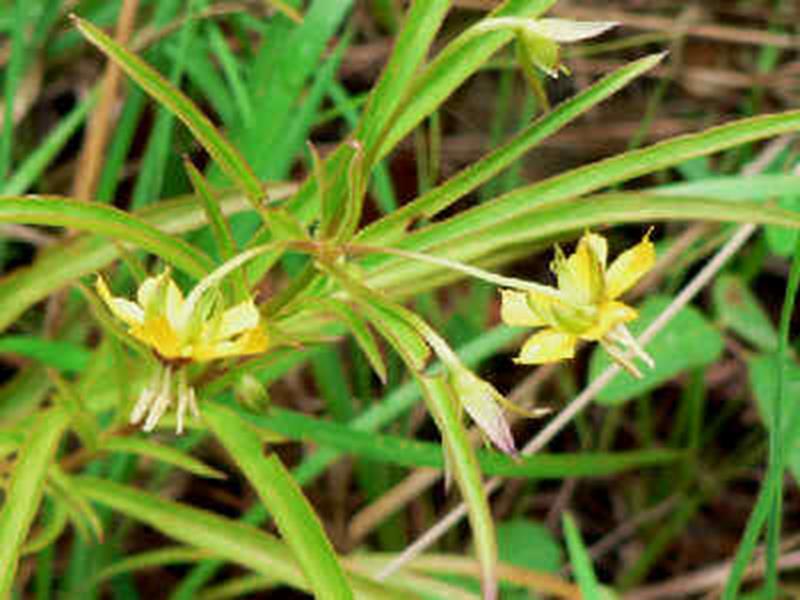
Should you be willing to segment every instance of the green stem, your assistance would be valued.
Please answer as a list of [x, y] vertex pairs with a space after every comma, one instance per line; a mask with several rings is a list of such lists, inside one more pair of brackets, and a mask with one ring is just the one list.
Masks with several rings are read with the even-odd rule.
[[386, 254], [437, 265], [477, 278], [502, 287], [539, 293], [563, 301], [562, 297], [558, 290], [552, 287], [516, 278], [498, 275], [482, 269], [437, 256], [394, 248], [373, 246], [358, 244], [348, 244], [343, 248], [347, 253], [358, 254]]

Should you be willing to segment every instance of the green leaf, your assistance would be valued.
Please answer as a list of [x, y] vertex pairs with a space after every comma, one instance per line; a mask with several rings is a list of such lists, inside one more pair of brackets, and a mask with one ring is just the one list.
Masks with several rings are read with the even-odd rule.
[[65, 506], [74, 524], [80, 531], [86, 533], [85, 538], [89, 539], [89, 531], [93, 536], [95, 540], [103, 540], [103, 527], [101, 519], [90, 503], [75, 488], [71, 480], [60, 468], [57, 464], [52, 464], [48, 470], [48, 474], [51, 491]]
[[760, 174], [752, 175], [718, 176], [699, 179], [692, 181], [664, 185], [651, 189], [652, 192], [673, 196], [679, 195], [684, 196], [715, 198], [725, 200], [756, 200], [765, 201], [780, 196], [795, 194], [800, 194], [800, 176], [781, 174]]
[[430, 348], [410, 323], [408, 310], [399, 305], [392, 302], [379, 293], [362, 284], [342, 269], [331, 264], [319, 264], [320, 269], [330, 274], [347, 292], [358, 304], [373, 324], [392, 345], [395, 350], [399, 353], [410, 368], [419, 372], [425, 368], [431, 353]]
[[109, 206], [56, 197], [29, 196], [31, 197], [0, 197], [0, 222], [68, 227], [105, 235], [118, 242], [129, 242], [135, 244], [194, 276], [202, 279], [214, 266], [209, 257], [180, 238], [172, 236], [126, 212]]
[[[775, 254], [786, 257], [793, 255], [795, 246], [796, 248], [798, 232], [794, 230], [772, 226], [765, 229], [766, 240], [770, 250]], [[777, 206], [784, 209], [796, 212], [800, 212], [800, 194], [793, 195], [781, 195], [777, 201]]]
[[549, 529], [541, 524], [526, 518], [517, 518], [500, 523], [497, 528], [497, 535], [501, 562], [537, 571], [556, 573], [562, 568], [564, 560], [563, 552], [560, 546]]
[[[272, 407], [267, 414], [244, 413], [242, 417], [255, 426], [281, 435], [289, 439], [311, 443], [377, 461], [409, 467], [430, 467], [442, 469], [444, 465], [441, 445], [363, 430], [351, 425], [311, 417], [298, 412]], [[653, 450], [607, 453], [586, 452], [572, 453], [537, 454], [515, 459], [501, 453], [478, 449], [476, 455], [483, 474], [507, 477], [527, 477], [537, 479], [561, 479], [569, 477], [601, 477], [631, 470], [663, 465], [681, 459], [681, 453], [670, 450]]]
[[[621, 223], [651, 223], [664, 220], [703, 220], [781, 224], [785, 226], [800, 227], [800, 216], [783, 210], [749, 202], [727, 202], [723, 200], [630, 192], [632, 193], [610, 193], [578, 199], [539, 203], [531, 197], [531, 209], [513, 219], [496, 223], [481, 231], [479, 223], [468, 224], [471, 219], [461, 220], [476, 209], [471, 209], [446, 221], [435, 224], [407, 235], [397, 246], [414, 250], [436, 248], [436, 253], [453, 260], [474, 261], [484, 257], [496, 255], [525, 243], [548, 240], [556, 236], [597, 226]], [[364, 261], [368, 284], [383, 290], [390, 288], [390, 293], [412, 293], [422, 288], [441, 268], [402, 259], [373, 256]], [[501, 198], [487, 204], [499, 202]]]
[[754, 294], [740, 277], [733, 275], [727, 274], [719, 277], [715, 283], [712, 292], [715, 309], [722, 327], [730, 329], [742, 338], [752, 344], [761, 351], [771, 352], [777, 350], [778, 340], [777, 330]]
[[[404, 97], [405, 103], [402, 109], [392, 120], [391, 126], [385, 133], [376, 158], [381, 159], [387, 154], [424, 119], [435, 111], [460, 85], [481, 68], [495, 52], [515, 38], [512, 31], [480, 31], [473, 28], [462, 33], [446, 46], [415, 79], [412, 88]], [[526, 16], [533, 18], [544, 12], [554, 4], [556, 0], [510, 0], [505, 2], [491, 13], [492, 17]]]
[[33, 522], [41, 501], [48, 469], [52, 461], [59, 441], [69, 421], [67, 414], [61, 410], [48, 410], [39, 414], [20, 451], [6, 491], [0, 517], [0, 597], [10, 597], [20, 554], [28, 532]]
[[477, 556], [481, 566], [483, 597], [495, 597], [497, 584], [496, 570], [498, 558], [497, 542], [495, 537], [494, 524], [475, 454], [465, 430], [458, 408], [457, 399], [445, 375], [431, 376], [417, 374], [416, 379], [423, 391], [427, 406], [441, 432], [442, 442], [455, 478], [467, 508]]
[[[642, 378], [638, 379], [626, 372], [618, 374], [597, 396], [597, 402], [606, 405], [620, 404], [657, 387], [681, 372], [710, 364], [720, 356], [724, 347], [724, 343], [718, 331], [711, 326], [699, 310], [687, 305], [670, 322], [646, 347], [655, 362], [655, 369], [644, 369]], [[663, 296], [650, 296], [640, 310], [640, 318], [629, 327], [636, 337], [669, 305], [671, 298]], [[611, 364], [611, 360], [601, 346], [594, 348], [590, 363], [590, 379], [594, 379]]]
[[25, 160], [14, 173], [0, 188], [0, 195], [17, 195], [27, 192], [42, 175], [48, 166], [53, 161], [76, 132], [84, 123], [89, 112], [94, 106], [98, 96], [96, 87], [61, 120], [36, 149], [27, 156]]
[[622, 88], [658, 63], [664, 55], [659, 54], [647, 57], [631, 63], [605, 77], [574, 97], [566, 101], [534, 122], [508, 142], [485, 157], [469, 166], [447, 181], [364, 229], [357, 238], [359, 242], [377, 244], [389, 243], [401, 234], [412, 220], [422, 216], [429, 219], [507, 168], [529, 151], [584, 113]]
[[105, 580], [122, 574], [141, 571], [149, 568], [166, 566], [176, 564], [182, 564], [194, 562], [208, 558], [213, 557], [213, 553], [192, 547], [180, 546], [174, 546], [141, 553], [118, 560], [100, 570], [91, 580], [95, 585]]
[[375, 373], [384, 384], [388, 381], [386, 367], [383, 357], [375, 339], [366, 322], [358, 313], [345, 303], [334, 299], [321, 300], [321, 309], [330, 311], [346, 324], [353, 337], [365, 355]]
[[242, 191], [256, 208], [260, 207], [265, 196], [264, 188], [250, 167], [238, 152], [216, 129], [213, 124], [187, 96], [141, 59], [108, 36], [92, 24], [73, 15], [73, 22], [87, 40], [93, 44], [113, 60], [152, 97], [161, 105], [169, 110], [185, 124], [218, 165]]
[[108, 452], [132, 454], [153, 459], [182, 469], [190, 473], [203, 477], [218, 479], [223, 479], [227, 476], [222, 472], [207, 465], [201, 461], [175, 447], [158, 444], [149, 438], [130, 437], [122, 437], [116, 436], [104, 440], [100, 446], [101, 450]]
[[[747, 361], [748, 376], [758, 411], [765, 428], [770, 429], [772, 422], [773, 406], [777, 393], [776, 368], [776, 357], [774, 353], [757, 355]], [[784, 395], [787, 398], [797, 398], [800, 393], [800, 366], [792, 358], [785, 359], [786, 387]], [[800, 439], [796, 439], [787, 450], [787, 467], [795, 479], [800, 482]], [[787, 405], [783, 418], [784, 428], [784, 437], [788, 434], [786, 430], [794, 412], [798, 410], [796, 405]]]
[[55, 542], [59, 538], [66, 528], [68, 524], [68, 512], [63, 501], [55, 499], [51, 496], [49, 499], [49, 510], [47, 505], [44, 510], [45, 518], [44, 523], [40, 525], [38, 530], [25, 544], [22, 549], [22, 554], [26, 555], [39, 553]]
[[570, 559], [582, 597], [595, 600], [602, 599], [601, 589], [593, 569], [591, 559], [572, 516], [568, 513], [563, 514], [563, 527]]
[[[237, 253], [237, 248], [228, 223], [225, 219], [220, 206], [205, 178], [193, 164], [188, 157], [184, 157], [184, 165], [195, 189], [196, 193], [202, 204], [223, 263], [233, 258]], [[233, 275], [233, 279], [236, 292], [236, 300], [243, 301], [249, 297], [248, 288], [243, 268], [237, 268]]]
[[0, 337], [0, 354], [12, 354], [28, 358], [65, 373], [73, 373], [83, 371], [90, 359], [91, 353], [82, 346], [63, 340], [53, 340], [27, 335], [10, 335]]
[[[273, 536], [252, 526], [178, 503], [160, 498], [134, 488], [107, 480], [89, 476], [74, 477], [74, 486], [87, 498], [105, 505], [125, 515], [147, 524], [176, 541], [196, 547], [304, 591], [310, 591], [310, 587], [288, 547]], [[387, 585], [379, 586], [363, 578], [353, 575], [350, 580], [359, 598], [380, 600], [409, 598]]]
[[[615, 205], [618, 211], [627, 202], [630, 211], [624, 217], [620, 214], [610, 222], [646, 222], [658, 219], [686, 219], [737, 220], [745, 218], [739, 206], [719, 201], [716, 205], [684, 200], [671, 210], [670, 206], [677, 198], [663, 203], [654, 197], [619, 194], [609, 194], [591, 199], [575, 199], [605, 187], [664, 169], [694, 157], [713, 153], [741, 144], [800, 129], [800, 110], [741, 120], [694, 134], [679, 137], [577, 168], [511, 192], [494, 200], [464, 211], [449, 219], [433, 224], [405, 237], [401, 246], [419, 251], [446, 245], [451, 247], [450, 257], [471, 260], [521, 242], [527, 242], [567, 230], [603, 222], [604, 207], [598, 198]], [[785, 211], [776, 211], [771, 216], [784, 215], [777, 224], [797, 226], [800, 221]], [[538, 227], [540, 219], [548, 211], [551, 227], [547, 233]], [[561, 220], [553, 210], [572, 212]], [[643, 211], [638, 219], [633, 212], [633, 204], [639, 204], [636, 210]], [[584, 224], [577, 224], [576, 214], [581, 214]], [[752, 216], [758, 215], [754, 205], [750, 205]], [[759, 223], [772, 222], [762, 218], [754, 221]], [[765, 213], [774, 209], [763, 207]]]
[[394, 41], [392, 54], [379, 80], [371, 92], [356, 138], [361, 141], [368, 159], [365, 167], [371, 171], [372, 157], [377, 153], [378, 147], [383, 141], [383, 136], [387, 127], [392, 126], [395, 113], [410, 96], [409, 87], [418, 68], [426, 58], [430, 47], [452, 3], [452, 0], [414, 1], [404, 19], [403, 29]]
[[80, 438], [84, 446], [92, 452], [96, 449], [100, 432], [100, 429], [94, 414], [87, 410], [79, 393], [72, 384], [62, 377], [56, 371], [48, 370], [48, 376], [58, 391], [58, 400], [70, 417], [71, 424]]
[[215, 404], [209, 404], [204, 409], [204, 418], [251, 483], [262, 501], [274, 518], [283, 536], [297, 558], [317, 598], [335, 600], [353, 598], [353, 594], [334, 550], [326, 536], [320, 521], [299, 487], [274, 453], [265, 457], [261, 438], [235, 412]]

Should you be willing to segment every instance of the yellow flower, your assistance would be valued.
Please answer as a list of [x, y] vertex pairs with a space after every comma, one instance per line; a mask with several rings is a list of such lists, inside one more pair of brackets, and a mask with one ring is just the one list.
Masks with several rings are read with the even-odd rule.
[[617, 299], [651, 269], [655, 261], [655, 252], [648, 233], [640, 243], [621, 254], [610, 266], [606, 267], [608, 250], [606, 239], [599, 235], [587, 232], [580, 240], [574, 253], [567, 258], [558, 246], [551, 268], [557, 278], [558, 289], [520, 291], [502, 290], [501, 318], [507, 324], [517, 326], [545, 327], [525, 342], [515, 362], [526, 364], [539, 364], [555, 362], [573, 357], [578, 339], [600, 342], [613, 358], [635, 375], [642, 376], [625, 355], [625, 350], [631, 350], [652, 367], [652, 360], [638, 345], [625, 324], [639, 316], [635, 310]]
[[113, 296], [103, 278], [98, 276], [96, 283], [97, 291], [114, 315], [126, 324], [131, 335], [151, 348], [162, 365], [141, 395], [131, 415], [131, 423], [137, 423], [147, 414], [144, 430], [151, 431], [171, 404], [176, 387], [178, 398], [178, 434], [183, 430], [183, 417], [187, 407], [197, 414], [194, 391], [188, 384], [184, 366], [190, 363], [263, 352], [268, 347], [268, 338], [262, 326], [259, 312], [251, 298], [228, 309], [221, 308], [221, 298], [218, 291], [210, 288], [212, 278], [202, 282], [186, 298], [165, 269], [160, 275], [146, 279], [138, 289], [136, 302]]

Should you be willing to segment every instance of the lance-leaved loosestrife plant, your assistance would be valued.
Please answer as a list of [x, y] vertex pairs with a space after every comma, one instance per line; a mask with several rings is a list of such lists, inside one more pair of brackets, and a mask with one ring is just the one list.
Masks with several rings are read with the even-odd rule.
[[[402, 302], [442, 287], [455, 276], [482, 279], [500, 290], [473, 321], [483, 327], [498, 306], [504, 324], [539, 329], [522, 345], [515, 362], [533, 366], [570, 359], [580, 341], [596, 341], [633, 375], [652, 360], [626, 328], [638, 313], [620, 299], [653, 265], [656, 256], [649, 235], [609, 263], [606, 238], [587, 231], [569, 256], [555, 246], [553, 286], [487, 272], [529, 255], [533, 247], [573, 231], [661, 217], [800, 225], [798, 216], [768, 205], [697, 195], [670, 197], [661, 188], [610, 193], [602, 191], [713, 152], [800, 130], [798, 113], [761, 116], [651, 146], [528, 184], [511, 172], [515, 161], [664, 60], [663, 52], [625, 64], [551, 109], [547, 92], [549, 80], [568, 72], [560, 44], [586, 40], [610, 31], [614, 24], [542, 17], [553, 0], [507, 0], [437, 48], [434, 42], [452, 3], [438, 0], [368, 3], [408, 9], [387, 67], [361, 106], [334, 76], [351, 37], [335, 38], [352, 2], [327, 0], [267, 0], [292, 19], [302, 21], [297, 5], [314, 12], [303, 25], [281, 18], [219, 14], [210, 22], [195, 11], [204, 3], [163, 2], [164, 7], [190, 6], [179, 48], [200, 48], [186, 72], [193, 91], [210, 90], [199, 104], [89, 21], [111, 22], [117, 3], [77, 3], [88, 19], [73, 18], [80, 32], [189, 129], [213, 163], [212, 182], [232, 189], [212, 188], [204, 174], [185, 161], [194, 194], [166, 160], [171, 142], [168, 118], [152, 127], [135, 123], [140, 110], [123, 109], [120, 130], [148, 136], [145, 156], [129, 169], [137, 175], [132, 206], [152, 205], [124, 211], [88, 197], [0, 196], [0, 224], [64, 226], [77, 231], [0, 280], [0, 324], [5, 328], [18, 320], [25, 335], [41, 324], [43, 339], [33, 340], [51, 351], [58, 335], [94, 359], [77, 365], [30, 359], [0, 392], [0, 479], [4, 500], [0, 519], [0, 597], [27, 596], [26, 577], [15, 578], [17, 566], [38, 542], [49, 546], [36, 586], [64, 564], [75, 597], [85, 594], [83, 566], [108, 559], [82, 535], [69, 544], [53, 544], [70, 522], [83, 532], [110, 521], [93, 513], [94, 501], [152, 527], [180, 544], [249, 569], [268, 571], [258, 586], [291, 585], [325, 600], [384, 596], [372, 557], [353, 556], [345, 563], [330, 543], [302, 489], [344, 451], [365, 459], [359, 477], [382, 461], [419, 467], [443, 464], [465, 499], [486, 599], [496, 599], [498, 573], [494, 521], [483, 482], [486, 475], [540, 476], [533, 466], [477, 453], [465, 428], [465, 412], [497, 450], [517, 455], [506, 409], [540, 417], [546, 410], [517, 408], [475, 371], [468, 352], [458, 354], [438, 331], [447, 324], [432, 308], [428, 322]], [[430, 136], [417, 136], [419, 165], [436, 172], [440, 110], [446, 99], [477, 72], [491, 78], [486, 62], [509, 49], [540, 113], [508, 141], [440, 184], [431, 176], [418, 197], [393, 209], [391, 154], [422, 123], [431, 122]], [[173, 406], [180, 434], [188, 413], [199, 414], [195, 389], [202, 382], [203, 429], [197, 434], [219, 441], [267, 509], [249, 514], [273, 517], [281, 537], [190, 506], [184, 497], [157, 498], [139, 478], [147, 469], [121, 469], [105, 461], [114, 446], [205, 475], [214, 472], [178, 447], [164, 449], [149, 439], [119, 440], [130, 428], [107, 427], [109, 413], [138, 397], [129, 419], [150, 432]], [[138, 360], [114, 335], [97, 344], [94, 323], [56, 292], [78, 279], [107, 269], [122, 256], [117, 281], [127, 281], [144, 253], [198, 281], [186, 296], [167, 270], [145, 279], [132, 296], [97, 276], [94, 287], [116, 320], [107, 319], [101, 301], [81, 286], [103, 325], [123, 323], [132, 345], [156, 367], [129, 393], [127, 361]], [[441, 445], [418, 440], [405, 456], [385, 450], [407, 443], [379, 430], [391, 428], [415, 397], [393, 387], [400, 384], [403, 361], [441, 435]], [[299, 402], [284, 390], [280, 409], [271, 406], [267, 385], [310, 357], [315, 357], [310, 375], [326, 402]], [[17, 11], [2, 21], [15, 28], [9, 65], [29, 64], [18, 51], [54, 56], [32, 42], [30, 14], [61, 27], [57, 1], [41, 11]], [[353, 124], [336, 148], [320, 157], [305, 144], [325, 120], [327, 141], [335, 128], [320, 109], [329, 99]], [[328, 446], [290, 472], [263, 446], [278, 435], [300, 443]], [[27, 178], [41, 154], [7, 179], [17, 107], [9, 104], [0, 145], [4, 193]], [[390, 578], [385, 597], [442, 597], [443, 582], [419, 571], [411, 581]], [[481, 361], [510, 342], [517, 331], [502, 327], [476, 337]], [[177, 595], [199, 595], [217, 571], [206, 562], [188, 576]], [[362, 352], [337, 362], [337, 353], [313, 354], [348, 331]], [[103, 174], [106, 198], [120, 170], [127, 137], [121, 134]], [[505, 190], [463, 212], [453, 207], [489, 182]], [[165, 61], [186, 59], [168, 34], [150, 49]], [[63, 560], [60, 551], [70, 546], [81, 547], [79, 561]], [[392, 388], [382, 400], [369, 369]], [[162, 181], [182, 197], [159, 201]], [[88, 461], [108, 478], [77, 473]], [[390, 491], [381, 475], [368, 496]], [[6, 98], [24, 78], [6, 76]], [[43, 315], [34, 306], [50, 295], [55, 300]], [[70, 428], [82, 447], [60, 442]], [[68, 373], [42, 377], [51, 362]], [[378, 196], [386, 213], [363, 208]], [[74, 320], [57, 328], [60, 307]], [[64, 177], [42, 173], [47, 188]], [[257, 291], [269, 290], [269, 301], [256, 305]], [[303, 182], [290, 181], [306, 164], [308, 174]], [[217, 123], [199, 109], [214, 106]], [[582, 590], [558, 583], [576, 598]], [[229, 31], [241, 42], [227, 46]]]
[[177, 396], [177, 433], [182, 434], [187, 407], [197, 417], [198, 413], [194, 389], [188, 384], [186, 367], [192, 363], [201, 363], [217, 359], [261, 353], [268, 348], [268, 338], [258, 310], [251, 298], [225, 309], [221, 291], [214, 287], [198, 285], [186, 299], [167, 269], [159, 275], [147, 278], [139, 287], [134, 301], [112, 295], [102, 276], [97, 276], [96, 287], [100, 296], [113, 314], [127, 325], [130, 334], [151, 349], [159, 364], [149, 384], [142, 390], [130, 416], [131, 423], [137, 424], [147, 415], [143, 425], [145, 431], [152, 431]]

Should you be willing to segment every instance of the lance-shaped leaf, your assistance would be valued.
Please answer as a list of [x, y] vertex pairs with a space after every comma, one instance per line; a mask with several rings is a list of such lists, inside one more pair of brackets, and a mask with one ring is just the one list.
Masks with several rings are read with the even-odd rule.
[[260, 436], [232, 410], [213, 403], [204, 408], [204, 416], [210, 427], [234, 459], [258, 494], [261, 500], [274, 518], [284, 538], [297, 558], [316, 597], [325, 600], [345, 600], [354, 597], [345, 574], [316, 514], [299, 487], [278, 458], [273, 454], [265, 457]]
[[402, 237], [408, 224], [414, 219], [421, 217], [431, 218], [508, 167], [543, 141], [659, 63], [663, 59], [664, 53], [646, 57], [628, 64], [600, 80], [579, 94], [561, 104], [535, 121], [505, 144], [436, 187], [395, 211], [365, 228], [357, 237], [358, 242], [387, 244]]
[[[131, 487], [91, 476], [80, 476], [73, 478], [74, 487], [86, 497], [150, 526], [177, 541], [208, 551], [213, 554], [304, 591], [311, 591], [310, 585], [297, 563], [289, 547], [271, 535], [252, 526], [149, 494]], [[398, 600], [409, 599], [407, 592], [399, 592], [389, 584], [381, 586], [363, 577], [351, 575], [353, 590], [361, 598], [372, 600]]]
[[209, 257], [183, 240], [163, 232], [159, 229], [128, 213], [110, 206], [57, 197], [29, 196], [25, 197], [0, 197], [0, 222], [69, 227], [105, 235], [119, 242], [130, 242], [158, 256], [177, 267], [196, 277], [201, 278], [213, 268], [213, 263]]
[[0, 517], [0, 597], [10, 597], [21, 551], [29, 530], [33, 522], [41, 501], [48, 469], [52, 461], [58, 443], [69, 421], [67, 413], [62, 410], [50, 410], [40, 414], [21, 448], [9, 483], [5, 495]]
[[265, 191], [263, 185], [238, 151], [222, 135], [208, 118], [187, 96], [150, 66], [132, 52], [121, 45], [92, 24], [72, 15], [73, 22], [86, 39], [93, 44], [114, 61], [152, 97], [160, 104], [169, 110], [189, 128], [197, 140], [206, 150], [220, 167], [251, 201], [256, 208], [260, 207], [265, 196]]
[[457, 408], [457, 400], [451, 385], [444, 375], [433, 376], [418, 374], [416, 378], [423, 391], [427, 406], [440, 430], [450, 466], [466, 504], [477, 556], [481, 564], [482, 586], [485, 600], [496, 599], [497, 590], [496, 571], [497, 559], [497, 547], [493, 520], [486, 495], [483, 488], [479, 466]]

